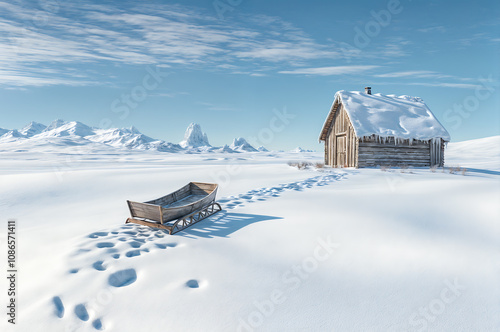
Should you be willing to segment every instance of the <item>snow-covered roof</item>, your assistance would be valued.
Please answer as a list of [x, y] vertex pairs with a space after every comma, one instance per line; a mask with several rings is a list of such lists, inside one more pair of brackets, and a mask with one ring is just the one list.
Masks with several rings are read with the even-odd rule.
[[334, 115], [339, 105], [343, 105], [352, 124], [357, 137], [364, 137], [373, 135], [377, 135], [383, 137], [395, 137], [405, 139], [411, 139], [428, 140], [434, 138], [441, 138], [446, 141], [450, 141], [450, 135], [433, 114], [421, 98], [417, 97], [374, 94], [373, 95], [362, 92], [354, 91], [350, 92], [342, 90], [337, 92], [329, 114], [323, 126], [320, 137], [320, 141], [326, 139], [326, 135], [332, 123]]

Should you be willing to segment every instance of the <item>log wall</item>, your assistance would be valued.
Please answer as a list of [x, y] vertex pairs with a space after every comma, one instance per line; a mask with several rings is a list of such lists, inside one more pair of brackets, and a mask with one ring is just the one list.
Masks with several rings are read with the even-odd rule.
[[364, 167], [387, 166], [402, 166], [425, 167], [431, 166], [430, 143], [426, 141], [414, 140], [403, 140], [395, 142], [394, 138], [382, 139], [375, 137], [371, 138], [364, 138], [359, 141], [359, 160], [358, 167]]

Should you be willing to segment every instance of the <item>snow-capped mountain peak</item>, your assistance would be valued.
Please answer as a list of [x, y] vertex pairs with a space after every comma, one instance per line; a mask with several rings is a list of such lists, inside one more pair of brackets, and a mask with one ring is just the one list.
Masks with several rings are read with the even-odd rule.
[[19, 132], [18, 130], [14, 129], [15, 130], [11, 130], [3, 134], [0, 139], [3, 141], [8, 141], [15, 140], [20, 138], [24, 138], [24, 135]]
[[122, 147], [144, 149], [148, 149], [148, 144], [156, 140], [141, 133], [138, 129], [133, 126], [129, 128], [124, 128], [98, 129], [94, 130], [94, 135], [86, 137], [89, 140], [110, 145], [117, 147]]
[[65, 121], [60, 119], [56, 119], [47, 126], [43, 131], [45, 132], [50, 131], [59, 127], [65, 124], [66, 123]]
[[134, 126], [130, 126], [132, 127], [126, 128], [131, 132], [129, 133], [139, 134], [143, 134]]
[[257, 150], [247, 142], [244, 138], [240, 137], [234, 139], [233, 142], [230, 147], [233, 150], [243, 152], [256, 152]]
[[310, 152], [315, 152], [312, 150], [308, 150], [300, 148], [302, 147], [298, 147], [294, 149], [289, 152], [297, 153]]
[[208, 139], [207, 134], [202, 132], [200, 124], [192, 123], [188, 126], [184, 136], [184, 140], [179, 143], [184, 148], [188, 147], [192, 147], [196, 148], [197, 147], [210, 146]]
[[231, 149], [226, 143], [224, 146], [216, 150], [216, 152], [223, 153], [231, 153], [238, 152]]
[[77, 121], [65, 122], [62, 120], [56, 120], [49, 125], [44, 131], [35, 136], [46, 137], [57, 137], [68, 136], [73, 135], [83, 137], [95, 134], [92, 128], [82, 123]]
[[27, 137], [31, 137], [35, 135], [39, 134], [44, 131], [47, 127], [48, 126], [32, 121], [31, 122], [20, 130], [18, 132]]

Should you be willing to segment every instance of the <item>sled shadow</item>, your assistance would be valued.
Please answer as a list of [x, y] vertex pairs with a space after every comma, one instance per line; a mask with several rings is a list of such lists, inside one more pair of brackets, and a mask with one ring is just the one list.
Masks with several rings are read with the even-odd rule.
[[224, 209], [213, 216], [199, 222], [183, 231], [180, 232], [174, 235], [192, 238], [197, 238], [201, 237], [206, 238], [221, 237], [225, 237], [249, 225], [259, 222], [281, 219], [284, 218], [271, 216], [251, 214], [246, 214], [229, 212]]

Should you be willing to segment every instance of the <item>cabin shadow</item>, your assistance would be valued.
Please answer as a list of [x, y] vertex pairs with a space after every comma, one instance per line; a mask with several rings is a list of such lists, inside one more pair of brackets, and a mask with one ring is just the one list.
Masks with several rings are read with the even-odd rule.
[[258, 222], [262, 222], [271, 220], [284, 219], [281, 217], [270, 216], [264, 215], [248, 214], [228, 212], [227, 210], [223, 210], [213, 216], [201, 221], [190, 227], [174, 235], [175, 236], [181, 236], [191, 238], [198, 238], [202, 237], [204, 238], [225, 237], [247, 226]]
[[498, 171], [484, 169], [470, 168], [466, 168], [466, 172], [477, 173], [481, 174], [494, 175], [500, 175], [500, 172]]

